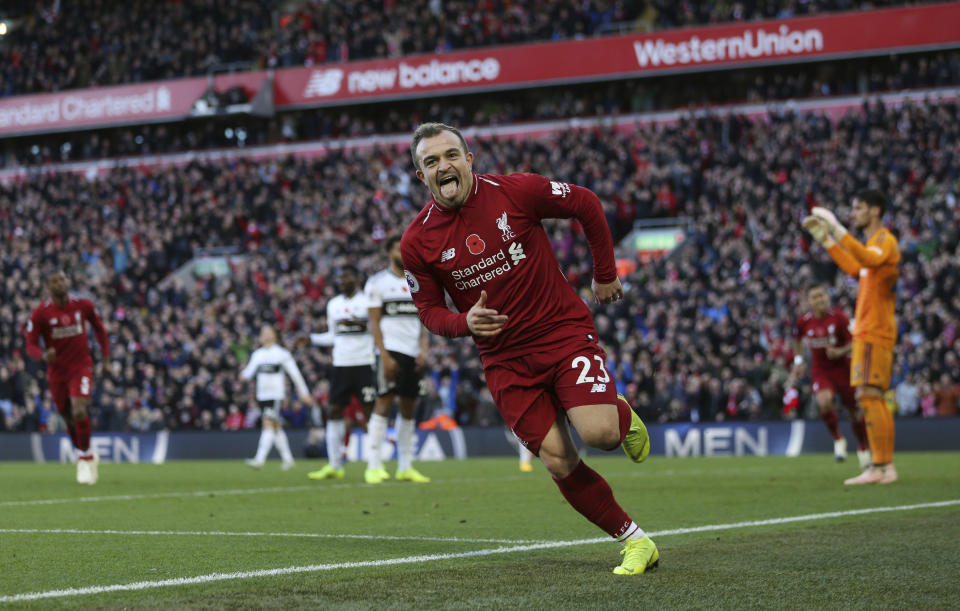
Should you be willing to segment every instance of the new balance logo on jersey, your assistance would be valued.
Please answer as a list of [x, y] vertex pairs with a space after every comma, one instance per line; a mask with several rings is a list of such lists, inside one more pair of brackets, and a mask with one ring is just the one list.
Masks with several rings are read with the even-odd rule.
[[519, 242], [515, 242], [510, 245], [509, 250], [514, 266], [516, 266], [521, 260], [527, 258], [523, 250], [523, 246]]
[[440, 262], [444, 262], [454, 258], [456, 253], [455, 252], [455, 248], [450, 248], [445, 250], [441, 253]]
[[559, 196], [564, 199], [570, 192], [570, 186], [566, 183], [559, 182], [555, 181], [551, 181], [552, 195]]
[[601, 393], [606, 392], [606, 383], [594, 383], [591, 388], [591, 393]]

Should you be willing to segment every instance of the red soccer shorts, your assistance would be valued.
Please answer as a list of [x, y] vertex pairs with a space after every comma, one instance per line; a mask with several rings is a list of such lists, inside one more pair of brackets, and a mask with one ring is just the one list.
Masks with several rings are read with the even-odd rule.
[[85, 367], [61, 376], [50, 376], [50, 390], [58, 411], [62, 416], [67, 416], [70, 405], [69, 399], [74, 397], [90, 399], [92, 393], [94, 380], [92, 367]]
[[538, 455], [541, 443], [555, 420], [559, 409], [568, 410], [576, 406], [617, 403], [615, 381], [605, 368], [606, 354], [597, 344], [585, 338], [581, 341], [562, 344], [552, 351], [531, 354], [498, 363], [485, 369], [486, 380], [499, 411], [507, 424], [532, 454]]
[[822, 370], [811, 370], [812, 388], [815, 394], [824, 390], [828, 390], [832, 391], [841, 398], [842, 403], [849, 409], [856, 409], [855, 389], [851, 386], [849, 372], [845, 367], [840, 369]]

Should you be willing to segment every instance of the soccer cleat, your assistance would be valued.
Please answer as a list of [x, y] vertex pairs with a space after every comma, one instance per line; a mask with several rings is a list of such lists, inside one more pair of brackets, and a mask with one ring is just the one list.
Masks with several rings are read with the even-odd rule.
[[85, 462], [89, 462], [89, 480], [87, 483], [91, 485], [96, 484], [98, 480], [98, 474], [99, 456], [95, 453], [93, 453], [91, 459]]
[[520, 463], [519, 468], [521, 472], [531, 472], [533, 471], [533, 467], [531, 463], [529, 462], [524, 462]]
[[329, 479], [343, 479], [345, 476], [345, 471], [343, 468], [337, 469], [328, 464], [323, 467], [322, 469], [308, 473], [308, 478], [318, 480]]
[[898, 481], [898, 475], [892, 463], [890, 463], [881, 467], [882, 475], [881, 479], [876, 483], [883, 484], [889, 484]]
[[290, 460], [292, 461], [284, 461], [281, 466], [281, 469], [284, 471], [290, 470], [296, 467], [295, 461]]
[[872, 464], [872, 455], [870, 449], [866, 449], [862, 450], [858, 450], [857, 453], [858, 461], [861, 469], [865, 470], [867, 468]]
[[841, 462], [845, 461], [847, 454], [847, 443], [845, 438], [841, 437], [842, 438], [834, 440], [834, 457], [837, 462]]
[[391, 477], [387, 470], [383, 467], [382, 466], [377, 469], [377, 472], [381, 479], [385, 481], [391, 479]]
[[384, 480], [380, 473], [380, 469], [366, 469], [364, 473], [364, 479], [367, 484], [381, 484]]
[[245, 464], [250, 467], [255, 469], [259, 469], [263, 467], [264, 463], [260, 462], [255, 459], [246, 459]]
[[613, 573], [619, 575], [632, 575], [643, 574], [646, 570], [656, 568], [659, 563], [659, 551], [648, 535], [640, 539], [627, 540], [621, 553], [624, 557], [620, 565], [613, 569]]
[[[858, 476], [845, 480], [843, 485], [859, 485], [880, 483], [884, 476], [883, 468], [870, 466]], [[894, 472], [894, 478], [897, 476]]]
[[398, 481], [408, 481], [418, 483], [429, 483], [431, 479], [425, 476], [412, 467], [403, 471], [397, 471], [395, 478]]
[[[650, 450], [650, 443], [648, 431], [638, 414], [631, 409], [631, 425], [621, 445], [628, 456], [635, 462], [639, 463], [644, 461], [648, 457]], [[626, 402], [624, 395], [617, 394], [619, 398]]]

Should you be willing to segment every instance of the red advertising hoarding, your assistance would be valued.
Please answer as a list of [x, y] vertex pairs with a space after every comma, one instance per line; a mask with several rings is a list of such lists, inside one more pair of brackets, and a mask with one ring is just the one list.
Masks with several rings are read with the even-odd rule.
[[80, 90], [0, 99], [0, 136], [116, 125], [178, 119], [188, 115], [193, 104], [207, 88], [207, 78], [193, 78], [171, 81], [160, 81], [143, 84]]
[[908, 8], [839, 14], [830, 16], [729, 24], [720, 26], [680, 29], [646, 34], [476, 49], [442, 54], [335, 64], [277, 71], [274, 96], [277, 107], [308, 106], [452, 93], [633, 77], [687, 70], [710, 70], [743, 65], [801, 61], [892, 52], [898, 50], [960, 46], [960, 2]]

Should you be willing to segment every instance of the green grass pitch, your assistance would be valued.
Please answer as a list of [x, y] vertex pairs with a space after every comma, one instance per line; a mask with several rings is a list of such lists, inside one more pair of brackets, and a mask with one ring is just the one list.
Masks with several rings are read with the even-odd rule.
[[276, 459], [257, 472], [238, 461], [175, 462], [163, 465], [102, 464], [97, 486], [77, 486], [72, 464], [5, 463], [0, 509], [0, 608], [273, 609], [522, 609], [957, 609], [960, 591], [956, 561], [960, 534], [960, 453], [898, 453], [899, 482], [888, 486], [844, 487], [841, 480], [858, 472], [854, 463], [837, 464], [828, 456], [671, 459], [656, 457], [636, 466], [620, 454], [587, 459], [610, 483], [619, 502], [656, 541], [661, 551], [661, 567], [645, 575], [624, 577], [610, 573], [619, 560], [619, 547], [567, 505], [541, 465], [531, 474], [520, 473], [515, 458], [479, 459], [417, 464], [434, 482], [423, 485], [392, 482], [373, 487], [362, 482], [363, 464], [349, 464], [345, 480], [314, 482], [305, 475], [320, 464], [302, 460], [293, 471], [282, 472]]

